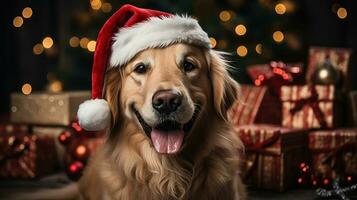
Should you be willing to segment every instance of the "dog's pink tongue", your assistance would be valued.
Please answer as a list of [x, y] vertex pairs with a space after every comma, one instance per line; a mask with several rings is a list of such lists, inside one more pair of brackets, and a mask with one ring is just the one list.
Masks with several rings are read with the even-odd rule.
[[177, 153], [180, 149], [183, 141], [184, 135], [184, 131], [182, 130], [168, 131], [163, 131], [155, 129], [153, 129], [151, 133], [151, 138], [155, 148], [157, 152], [162, 153], [172, 154]]

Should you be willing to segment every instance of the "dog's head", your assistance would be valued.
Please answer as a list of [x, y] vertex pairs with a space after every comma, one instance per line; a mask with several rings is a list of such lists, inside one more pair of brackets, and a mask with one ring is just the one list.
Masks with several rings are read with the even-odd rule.
[[185, 145], [185, 141], [198, 131], [198, 121], [206, 126], [211, 126], [203, 123], [209, 123], [208, 118], [215, 118], [225, 123], [226, 119], [226, 112], [235, 100], [237, 96], [238, 85], [229, 75], [227, 71], [227, 64], [217, 51], [207, 50], [190, 45], [179, 43], [163, 48], [158, 48], [145, 50], [137, 54], [130, 62], [120, 69], [116, 68], [109, 71], [106, 83], [106, 98], [111, 108], [112, 114], [112, 125], [124, 120], [134, 122], [139, 130], [145, 135], [147, 140], [159, 154], [177, 154]]

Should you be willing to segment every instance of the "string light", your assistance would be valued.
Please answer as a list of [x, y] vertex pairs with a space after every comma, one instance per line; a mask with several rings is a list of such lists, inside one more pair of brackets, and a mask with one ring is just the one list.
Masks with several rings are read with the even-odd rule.
[[49, 89], [51, 92], [55, 92], [56, 93], [61, 92], [63, 88], [62, 84], [63, 83], [57, 80], [55, 81], [54, 81], [50, 84]]
[[217, 44], [217, 42], [215, 38], [211, 37], [210, 38], [209, 37], [212, 48], [215, 48]]
[[53, 39], [52, 38], [48, 36], [49, 37], [45, 37], [42, 42], [43, 47], [47, 49], [51, 48], [53, 45]]
[[241, 57], [245, 57], [246, 56], [248, 52], [247, 48], [243, 45], [239, 46], [238, 47], [236, 51], [238, 56], [239, 55]]
[[77, 146], [76, 150], [76, 154], [80, 156], [82, 156], [86, 154], [87, 153], [87, 149], [84, 145], [81, 145]]
[[80, 42], [80, 46], [85, 49], [86, 47], [87, 49], [87, 44], [89, 43], [89, 39], [85, 37], [84, 37], [82, 38], [81, 38]]
[[102, 3], [101, 0], [91, 0], [91, 2], [90, 3], [93, 10], [98, 10], [102, 7]]
[[338, 18], [343, 19], [345, 19], [347, 16], [347, 10], [345, 8], [341, 7], [337, 10], [337, 14]]
[[101, 8], [103, 12], [108, 13], [112, 10], [112, 5], [110, 3], [106, 2], [105, 4], [104, 2]]
[[74, 36], [70, 38], [69, 43], [71, 47], [78, 47], [80, 42], [80, 39], [78, 37]]
[[240, 24], [235, 27], [235, 31], [237, 35], [241, 36], [245, 35], [247, 30], [245, 26], [242, 24]]
[[223, 10], [225, 11], [221, 11], [219, 14], [219, 17], [221, 21], [226, 22], [230, 20], [231, 20], [232, 17], [230, 12], [226, 10]]
[[277, 3], [275, 7], [275, 11], [278, 15], [282, 15], [286, 13], [286, 7], [283, 3], [279, 3], [278, 4]]
[[28, 83], [26, 83], [22, 85], [22, 92], [24, 95], [28, 95], [31, 94], [32, 90], [32, 86]]
[[42, 44], [38, 43], [39, 44], [34, 45], [33, 49], [33, 53], [36, 55], [40, 55], [43, 51], [44, 49]]
[[274, 41], [279, 43], [283, 41], [284, 39], [284, 34], [280, 31], [276, 31], [273, 33], [273, 37]]
[[25, 7], [27, 8], [24, 8], [22, 12], [22, 16], [25, 18], [31, 18], [31, 17], [33, 13], [32, 9], [29, 7]]
[[96, 41], [92, 40], [93, 41], [89, 41], [87, 45], [87, 49], [91, 52], [94, 52], [95, 50], [96, 45]]
[[262, 54], [262, 44], [260, 43], [256, 45], [255, 50], [257, 53], [258, 54]]
[[18, 16], [14, 18], [13, 21], [13, 26], [17, 28], [21, 27], [23, 25], [23, 21], [24, 22], [22, 17], [20, 16]]

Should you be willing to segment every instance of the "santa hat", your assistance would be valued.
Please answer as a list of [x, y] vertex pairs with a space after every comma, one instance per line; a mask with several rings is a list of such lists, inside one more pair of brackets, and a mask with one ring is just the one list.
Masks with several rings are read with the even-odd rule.
[[80, 126], [85, 129], [92, 131], [101, 130], [107, 127], [111, 118], [109, 105], [103, 98], [103, 90], [105, 77], [105, 73], [108, 69], [122, 66], [126, 64], [139, 52], [150, 48], [160, 48], [168, 46], [172, 44], [182, 42], [207, 48], [211, 48], [210, 41], [207, 34], [204, 32], [195, 19], [185, 16], [179, 16], [164, 12], [153, 10], [138, 8], [131, 5], [124, 5], [108, 19], [100, 31], [97, 39], [92, 70], [92, 99], [84, 102], [80, 105], [77, 114]]

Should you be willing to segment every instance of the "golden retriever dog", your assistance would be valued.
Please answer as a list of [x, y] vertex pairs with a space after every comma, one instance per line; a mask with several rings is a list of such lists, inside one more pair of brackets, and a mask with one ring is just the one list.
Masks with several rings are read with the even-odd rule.
[[92, 158], [79, 184], [81, 198], [93, 200], [108, 199], [129, 200], [192, 199], [196, 200], [203, 199], [245, 199], [245, 189], [239, 177], [239, 155], [243, 145], [234, 133], [233, 128], [227, 118], [227, 110], [238, 97], [238, 84], [229, 76], [227, 63], [220, 52], [182, 43], [177, 43], [164, 48], [154, 48], [141, 51], [124, 67], [111, 69], [106, 72], [105, 91], [105, 98], [110, 106], [112, 118], [106, 142], [96, 153]]

